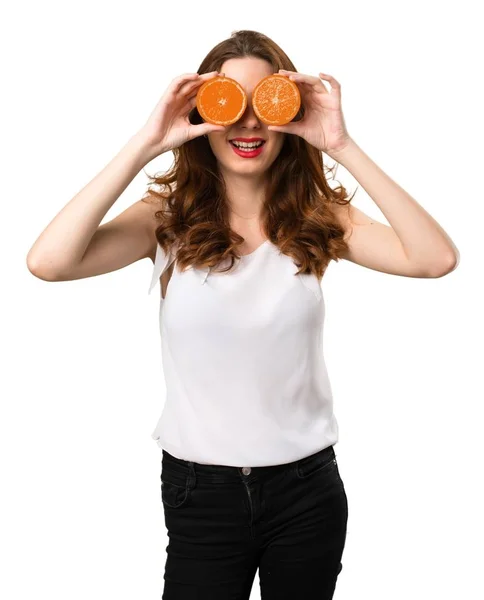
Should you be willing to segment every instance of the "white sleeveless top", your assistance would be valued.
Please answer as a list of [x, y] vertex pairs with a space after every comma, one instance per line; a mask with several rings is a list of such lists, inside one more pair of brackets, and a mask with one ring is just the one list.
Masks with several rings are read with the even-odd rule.
[[[283, 464], [303, 458], [338, 442], [338, 425], [333, 412], [332, 392], [323, 355], [324, 300], [319, 280], [315, 274], [295, 275], [297, 268], [292, 258], [282, 254], [277, 246], [267, 240], [255, 250], [237, 261], [230, 273], [190, 267], [181, 274], [175, 264], [164, 300], [160, 295], [159, 319], [163, 368], [167, 394], [162, 413], [152, 436], [159, 446], [178, 458], [203, 464], [256, 467]], [[166, 254], [158, 243], [149, 294], [159, 281], [162, 274], [176, 258], [176, 245]]]

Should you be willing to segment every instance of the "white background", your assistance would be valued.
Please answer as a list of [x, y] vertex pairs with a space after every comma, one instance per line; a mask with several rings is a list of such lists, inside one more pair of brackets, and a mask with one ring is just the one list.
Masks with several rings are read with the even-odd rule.
[[[161, 451], [150, 436], [163, 407], [164, 389], [158, 326], [158, 293], [147, 296], [152, 264], [149, 259], [101, 277], [61, 283], [46, 283], [28, 273], [26, 253], [49, 222], [112, 158], [144, 123], [171, 80], [183, 72], [195, 72], [207, 51], [237, 29], [255, 29], [273, 38], [289, 55], [301, 73], [328, 72], [341, 82], [343, 109], [350, 135], [375, 162], [408, 192], [445, 228], [462, 253], [459, 269], [441, 279], [412, 279], [379, 273], [345, 261], [331, 264], [322, 283], [326, 303], [325, 352], [341, 437], [335, 448], [349, 503], [348, 533], [335, 598], [384, 600], [481, 599], [484, 595], [481, 573], [483, 525], [482, 364], [482, 134], [482, 35], [475, 2], [409, 2], [192, 3], [87, 1], [80, 3], [46, 1], [9, 4], [2, 12], [1, 178], [2, 360], [0, 432], [1, 479], [0, 596], [8, 600], [47, 597], [51, 600], [160, 598], [167, 539], [160, 496]], [[148, 178], [141, 171], [102, 221], [110, 220], [145, 194]], [[379, 220], [387, 222], [361, 186], [352, 203]], [[167, 154], [146, 166], [150, 174], [170, 167], [172, 155]], [[340, 166], [335, 178], [353, 192], [359, 184]], [[260, 598], [257, 574], [250, 600]]]

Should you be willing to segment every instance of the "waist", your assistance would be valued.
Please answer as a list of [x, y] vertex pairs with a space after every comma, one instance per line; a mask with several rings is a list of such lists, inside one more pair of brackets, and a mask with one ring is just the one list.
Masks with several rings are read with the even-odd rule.
[[193, 461], [187, 461], [174, 456], [164, 449], [162, 451], [162, 471], [170, 471], [170, 479], [174, 484], [178, 481], [180, 485], [184, 485], [189, 474], [201, 482], [217, 484], [240, 482], [241, 476], [255, 480], [261, 481], [272, 478], [280, 472], [296, 468], [299, 463], [311, 461], [324, 462], [335, 459], [335, 452], [332, 444], [310, 455], [291, 462], [276, 465], [252, 467], [249, 465], [241, 467], [213, 464], [204, 464]]

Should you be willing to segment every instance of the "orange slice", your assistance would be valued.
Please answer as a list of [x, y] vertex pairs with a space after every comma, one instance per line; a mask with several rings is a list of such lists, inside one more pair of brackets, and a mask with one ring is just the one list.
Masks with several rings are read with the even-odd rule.
[[241, 85], [235, 80], [231, 78], [223, 76], [217, 76], [206, 81], [199, 89], [197, 93], [197, 109], [204, 121], [218, 125], [231, 125], [241, 118], [247, 106], [247, 97], [245, 92]]
[[259, 119], [267, 125], [284, 125], [288, 123], [295, 117], [299, 110], [301, 103], [300, 91], [297, 85], [286, 76], [278, 74], [273, 74], [263, 78], [257, 85], [254, 90], [252, 96], [252, 103], [254, 111]]

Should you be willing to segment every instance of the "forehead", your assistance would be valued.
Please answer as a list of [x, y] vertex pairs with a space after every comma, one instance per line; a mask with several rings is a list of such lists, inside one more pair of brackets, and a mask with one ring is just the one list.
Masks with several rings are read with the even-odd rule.
[[274, 73], [274, 69], [270, 63], [262, 59], [254, 57], [232, 58], [224, 62], [219, 71], [224, 73], [226, 76], [234, 79], [241, 84], [244, 89], [251, 91], [263, 77]]

